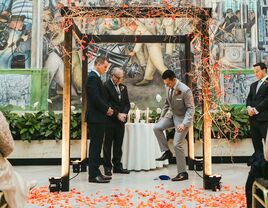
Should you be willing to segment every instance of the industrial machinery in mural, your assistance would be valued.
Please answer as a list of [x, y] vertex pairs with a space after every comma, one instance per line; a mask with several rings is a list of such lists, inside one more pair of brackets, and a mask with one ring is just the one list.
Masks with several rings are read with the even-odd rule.
[[0, 0], [0, 66], [5, 69], [10, 68], [31, 68], [31, 42], [32, 20], [32, 2], [29, 0]]
[[222, 86], [221, 98], [221, 102], [224, 104], [244, 104], [246, 101], [247, 96], [249, 92], [250, 86], [252, 83], [256, 81], [256, 77], [255, 76], [251, 71], [247, 70], [223, 70], [223, 71], [220, 77], [221, 86]]
[[138, 65], [134, 63], [130, 65], [128, 64], [130, 59], [130, 57], [126, 55], [125, 54], [125, 50], [127, 49], [128, 45], [118, 43], [116, 44], [90, 44], [88, 47], [88, 52], [92, 57], [89, 61], [90, 62], [94, 61], [93, 57], [101, 56], [104, 56], [108, 58], [110, 64], [107, 75], [108, 75], [111, 69], [115, 67], [119, 67], [123, 68], [128, 77], [134, 78], [137, 73], [140, 73]]

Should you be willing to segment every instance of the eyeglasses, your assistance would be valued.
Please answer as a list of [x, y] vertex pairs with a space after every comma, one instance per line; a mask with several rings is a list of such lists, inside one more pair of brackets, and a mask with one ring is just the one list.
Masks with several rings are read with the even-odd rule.
[[113, 76], [119, 80], [121, 80], [125, 77], [119, 77], [114, 74]]

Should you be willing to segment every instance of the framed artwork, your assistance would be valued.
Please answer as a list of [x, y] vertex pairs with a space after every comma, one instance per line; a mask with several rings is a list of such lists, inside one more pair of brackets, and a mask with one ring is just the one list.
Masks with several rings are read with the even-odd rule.
[[246, 103], [246, 99], [250, 89], [250, 85], [257, 80], [254, 74], [253, 70], [249, 69], [237, 70], [239, 69], [230, 69], [228, 70], [222, 70], [221, 73], [220, 77], [221, 97], [221, 102], [224, 104], [234, 104], [243, 105]]
[[15, 108], [29, 110], [47, 110], [48, 104], [47, 105], [48, 93], [48, 75], [47, 71], [41, 70], [14, 69], [4, 70], [0, 69], [0, 89], [1, 87], [0, 96], [0, 105], [2, 106], [11, 105]]

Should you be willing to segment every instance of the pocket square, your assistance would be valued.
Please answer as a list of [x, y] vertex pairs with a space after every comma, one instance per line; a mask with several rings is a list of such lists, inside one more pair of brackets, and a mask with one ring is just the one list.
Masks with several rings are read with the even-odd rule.
[[183, 99], [179, 98], [176, 98], [177, 101], [181, 101]]

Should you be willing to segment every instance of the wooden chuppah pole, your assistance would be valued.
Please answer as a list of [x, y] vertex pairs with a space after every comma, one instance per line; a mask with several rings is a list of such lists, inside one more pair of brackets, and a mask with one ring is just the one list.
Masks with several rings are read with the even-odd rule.
[[[189, 88], [192, 89], [192, 80], [190, 74], [192, 70], [192, 66], [191, 47], [191, 41], [192, 37], [191, 35], [186, 38], [185, 47], [186, 65], [186, 83]], [[189, 129], [188, 136], [188, 166], [189, 170], [194, 170], [195, 153], [194, 152], [194, 134], [193, 127], [192, 125]]]
[[62, 117], [63, 115], [62, 122], [62, 168], [61, 175], [62, 185], [61, 190], [64, 191], [69, 191], [69, 186], [70, 164], [70, 131], [71, 105], [71, 78], [72, 56], [71, 54], [72, 50], [72, 25], [69, 25], [69, 18], [66, 18], [65, 23], [65, 36], [64, 49], [65, 47], [64, 56], [64, 77], [63, 96]]
[[211, 185], [210, 183], [209, 176], [212, 175], [212, 165], [211, 142], [211, 130], [212, 120], [210, 114], [210, 92], [209, 65], [210, 60], [209, 43], [209, 33], [208, 16], [204, 16], [200, 22], [201, 40], [201, 45], [202, 55], [201, 57], [203, 65], [202, 76], [202, 90], [203, 104], [202, 108], [203, 112], [203, 134], [204, 138], [203, 147], [203, 157], [204, 161], [203, 176], [203, 185], [204, 189], [211, 189]]
[[87, 125], [85, 118], [86, 111], [87, 105], [86, 86], [87, 75], [88, 69], [88, 64], [87, 47], [88, 41], [86, 41], [86, 43], [82, 52], [82, 102], [81, 117], [82, 121], [81, 130], [81, 172], [86, 172], [87, 168]]

